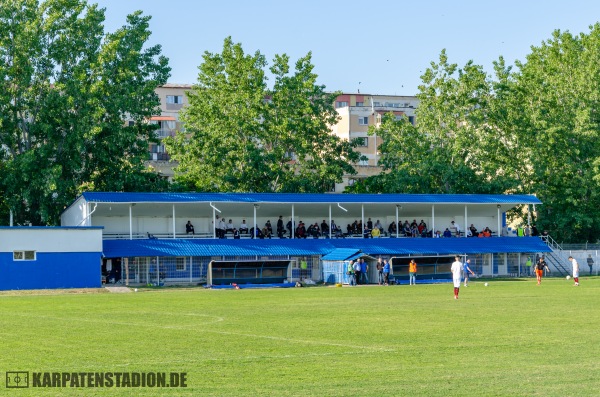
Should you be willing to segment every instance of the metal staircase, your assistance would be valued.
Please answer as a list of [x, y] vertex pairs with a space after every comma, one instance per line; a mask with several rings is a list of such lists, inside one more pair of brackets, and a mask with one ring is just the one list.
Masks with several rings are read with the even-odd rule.
[[548, 246], [552, 251], [545, 254], [545, 259], [550, 269], [554, 276], [565, 276], [571, 272], [567, 264], [569, 263], [567, 254], [565, 254], [561, 246], [553, 239], [549, 236], [545, 236], [541, 238]]

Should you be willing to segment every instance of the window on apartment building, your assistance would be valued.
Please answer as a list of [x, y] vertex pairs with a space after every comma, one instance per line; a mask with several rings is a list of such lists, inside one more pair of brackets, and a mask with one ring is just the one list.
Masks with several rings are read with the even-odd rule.
[[25, 250], [21, 251], [13, 251], [13, 260], [16, 261], [35, 261], [36, 259], [36, 251], [28, 251]]
[[368, 147], [368, 137], [362, 137], [356, 138], [357, 140], [357, 146], [362, 147]]
[[361, 125], [368, 125], [369, 123], [369, 117], [367, 116], [362, 116], [358, 117], [358, 124]]
[[183, 102], [183, 95], [167, 95], [166, 97], [168, 105], [169, 104], [182, 104]]
[[336, 101], [336, 103], [335, 107], [337, 108], [346, 107], [348, 106], [348, 102], [346, 101]]
[[128, 121], [128, 125], [129, 127], [133, 127], [135, 124], [135, 122], [133, 121]]
[[415, 116], [408, 116], [408, 118], [409, 122], [413, 125], [415, 125]]
[[186, 271], [186, 257], [177, 257], [176, 260], [176, 271]]
[[364, 106], [364, 102], [356, 102], [356, 106], [358, 107], [362, 107]]
[[362, 166], [368, 166], [369, 164], [369, 160], [367, 159], [362, 159], [359, 161], [359, 165]]
[[379, 102], [373, 102], [373, 106], [377, 106], [377, 107], [381, 106], [381, 103]]

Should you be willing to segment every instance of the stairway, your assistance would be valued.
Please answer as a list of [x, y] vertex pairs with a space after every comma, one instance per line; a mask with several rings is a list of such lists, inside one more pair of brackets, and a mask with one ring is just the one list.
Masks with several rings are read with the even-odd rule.
[[551, 275], [556, 276], [565, 276], [570, 274], [570, 264], [568, 260], [568, 256], [559, 244], [549, 236], [544, 236], [541, 240], [545, 241], [548, 246], [552, 251], [545, 253], [545, 259], [551, 272]]

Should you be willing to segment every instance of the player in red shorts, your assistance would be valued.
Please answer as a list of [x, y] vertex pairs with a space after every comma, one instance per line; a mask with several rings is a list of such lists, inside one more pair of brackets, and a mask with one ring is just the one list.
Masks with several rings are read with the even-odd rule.
[[540, 257], [538, 263], [536, 263], [535, 267], [535, 271], [537, 279], [537, 285], [540, 285], [544, 270], [544, 268], [548, 271], [550, 270], [549, 269], [543, 257]]

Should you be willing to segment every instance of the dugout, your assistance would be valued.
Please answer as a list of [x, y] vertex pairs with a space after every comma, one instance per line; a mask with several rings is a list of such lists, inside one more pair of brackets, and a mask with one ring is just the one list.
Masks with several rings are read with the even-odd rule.
[[426, 282], [430, 283], [452, 280], [451, 267], [456, 255], [442, 255], [440, 256], [434, 256], [392, 257], [390, 261], [392, 268], [392, 275], [389, 277], [393, 278], [396, 284], [409, 283], [409, 262], [414, 259], [417, 264], [417, 282]]
[[256, 260], [234, 261], [219, 261], [213, 260], [208, 264], [207, 281], [208, 285], [252, 284], [258, 284], [265, 285], [270, 284], [275, 285], [284, 283], [288, 280], [292, 280], [292, 269], [295, 261], [291, 260]]

